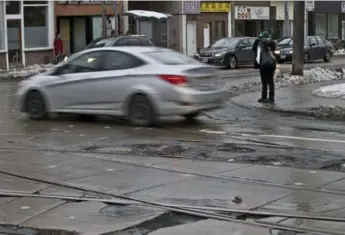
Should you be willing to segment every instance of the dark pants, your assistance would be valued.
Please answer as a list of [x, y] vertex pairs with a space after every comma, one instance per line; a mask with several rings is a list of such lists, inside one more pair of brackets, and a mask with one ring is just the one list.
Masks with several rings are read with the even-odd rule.
[[262, 97], [260, 98], [267, 99], [267, 89], [269, 86], [269, 98], [274, 100], [274, 79], [275, 69], [273, 68], [260, 68], [260, 72], [262, 87]]

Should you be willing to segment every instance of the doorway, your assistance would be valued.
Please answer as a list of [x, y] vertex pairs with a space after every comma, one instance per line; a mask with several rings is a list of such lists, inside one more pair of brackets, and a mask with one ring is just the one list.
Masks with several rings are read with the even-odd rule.
[[21, 20], [19, 19], [10, 19], [12, 20], [7, 20], [7, 29], [8, 55], [9, 67], [12, 68], [18, 67], [23, 65], [22, 60], [22, 45], [21, 24]]
[[186, 31], [187, 38], [186, 36], [187, 46], [187, 56], [194, 56], [197, 52], [196, 34], [196, 22], [187, 22], [187, 28], [186, 26], [187, 33]]

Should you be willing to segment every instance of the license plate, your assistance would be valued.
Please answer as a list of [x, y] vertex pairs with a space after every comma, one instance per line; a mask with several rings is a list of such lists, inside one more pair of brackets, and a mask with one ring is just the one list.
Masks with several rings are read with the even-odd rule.
[[280, 55], [281, 59], [285, 59], [286, 57], [286, 55], [281, 55], [281, 57]]
[[202, 58], [202, 62], [207, 63], [208, 62], [208, 58]]

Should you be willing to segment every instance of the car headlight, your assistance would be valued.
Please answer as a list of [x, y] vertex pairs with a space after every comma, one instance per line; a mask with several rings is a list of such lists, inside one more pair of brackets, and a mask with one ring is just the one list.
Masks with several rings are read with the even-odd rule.
[[216, 52], [215, 57], [220, 57], [224, 56], [225, 52], [220, 52], [222, 53], [217, 53]]
[[277, 50], [273, 52], [276, 54], [280, 54], [281, 53], [280, 50]]

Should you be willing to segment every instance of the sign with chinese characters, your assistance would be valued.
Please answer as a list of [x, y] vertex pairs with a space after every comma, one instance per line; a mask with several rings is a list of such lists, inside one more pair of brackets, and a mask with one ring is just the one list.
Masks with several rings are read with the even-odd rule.
[[183, 7], [183, 14], [200, 14], [200, 0], [194, 0], [190, 1], [182, 1]]
[[314, 11], [315, 7], [315, 1], [313, 0], [306, 0], [305, 3], [305, 11], [308, 11], [306, 12], [310, 11]]
[[200, 4], [200, 12], [230, 12], [231, 10], [231, 4], [228, 2], [203, 2], [203, 0]]
[[244, 20], [269, 20], [270, 16], [270, 11], [269, 7], [260, 7], [242, 6], [235, 6], [235, 19]]
[[[101, 4], [102, 0], [58, 0], [57, 3], [60, 4]], [[107, 1], [103, 1], [107, 4], [113, 4], [113, 1], [109, 0]]]

